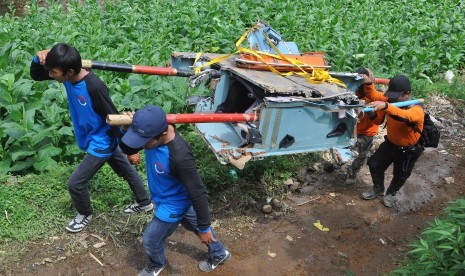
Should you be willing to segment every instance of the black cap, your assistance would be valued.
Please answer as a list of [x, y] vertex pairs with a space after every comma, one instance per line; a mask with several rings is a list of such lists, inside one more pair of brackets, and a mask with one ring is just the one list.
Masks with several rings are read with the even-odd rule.
[[398, 75], [392, 78], [391, 78], [389, 83], [388, 90], [383, 94], [388, 98], [396, 99], [401, 96], [406, 92], [410, 92], [411, 90], [411, 85], [409, 79], [404, 75]]
[[369, 70], [367, 68], [363, 67], [358, 69], [355, 71], [355, 72], [359, 74], [363, 74], [369, 76], [370, 74]]

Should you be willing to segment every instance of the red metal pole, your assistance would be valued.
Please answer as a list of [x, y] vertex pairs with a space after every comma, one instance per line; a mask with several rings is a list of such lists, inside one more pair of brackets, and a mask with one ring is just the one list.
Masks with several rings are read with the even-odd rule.
[[375, 84], [379, 84], [388, 85], [390, 80], [390, 79], [379, 78], [375, 78]]
[[132, 65], [132, 73], [145, 74], [153, 75], [172, 76], [176, 76], [178, 71], [174, 68], [168, 67], [156, 67], [146, 66], [136, 65]]
[[195, 74], [193, 70], [177, 69], [169, 67], [157, 67], [137, 65], [121, 64], [101, 62], [89, 60], [82, 60], [82, 67], [92, 69], [105, 70], [117, 72], [133, 73], [154, 75], [171, 76], [189, 77]]
[[[167, 114], [166, 117], [168, 122], [172, 124], [202, 123], [225, 122], [251, 122], [259, 120], [259, 116], [255, 114], [229, 113], [194, 113], [192, 114]], [[132, 120], [128, 115], [109, 114], [107, 117], [106, 122], [112, 125], [127, 125], [131, 124]]]
[[214, 113], [210, 114], [206, 113], [203, 114], [199, 113], [195, 113], [193, 114], [167, 114], [167, 118], [168, 122], [173, 124], [186, 123], [197, 123], [220, 122], [254, 122], [259, 117], [254, 114], [224, 113]]

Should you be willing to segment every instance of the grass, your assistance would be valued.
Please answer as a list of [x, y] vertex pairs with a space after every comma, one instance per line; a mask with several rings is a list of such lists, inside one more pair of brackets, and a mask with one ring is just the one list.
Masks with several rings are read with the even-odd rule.
[[[0, 210], [3, 214], [0, 218], [0, 247], [12, 242], [23, 242], [29, 240], [35, 240], [62, 232], [64, 227], [76, 213], [67, 190], [67, 180], [74, 168], [74, 164], [62, 163], [54, 170], [40, 174], [29, 174], [22, 176], [5, 175], [0, 178]], [[249, 199], [259, 200], [269, 196], [278, 196], [284, 191], [283, 182], [290, 177], [298, 177], [298, 168], [307, 165], [318, 158], [316, 154], [310, 154], [298, 156], [273, 157], [268, 159], [249, 163], [243, 171], [237, 170], [238, 179], [234, 180], [228, 172], [234, 167], [221, 165], [199, 136], [191, 128], [186, 126], [181, 131], [192, 147], [197, 160], [200, 174], [209, 192], [212, 203], [216, 204], [226, 195], [239, 206], [241, 202], [245, 202]], [[115, 174], [109, 166], [105, 165], [90, 182], [89, 187], [94, 211], [97, 215], [108, 213], [121, 209], [127, 204], [133, 202], [133, 196], [126, 182]], [[145, 168], [143, 153], [139, 172], [145, 179]]]
[[465, 94], [464, 90], [465, 84], [465, 75], [460, 75], [457, 77], [455, 77], [451, 84], [437, 76], [431, 83], [427, 80], [414, 80], [412, 83], [412, 92], [416, 98], [423, 98], [427, 99], [428, 95], [435, 93], [441, 94], [448, 97], [448, 98], [465, 100]]
[[[299, 168], [312, 163], [319, 159], [319, 155], [313, 153], [288, 156], [278, 156], [268, 157], [264, 160], [254, 161], [248, 162], [243, 170], [239, 170], [230, 165], [221, 165], [213, 154], [210, 154], [211, 151], [198, 133], [193, 130], [193, 127], [185, 126], [182, 134], [191, 146], [197, 159], [197, 163], [201, 177], [209, 192], [212, 194], [231, 189], [241, 191], [243, 197], [249, 197], [255, 199], [262, 198], [265, 196], [273, 196], [282, 194], [284, 188], [282, 184], [284, 181], [292, 177], [297, 178], [299, 173]], [[237, 181], [233, 178], [230, 172], [233, 169], [237, 175]], [[208, 152], [208, 154], [203, 153]]]
[[2, 212], [0, 219], [0, 239], [2, 244], [14, 241], [22, 242], [27, 240], [40, 238], [57, 232], [57, 227], [65, 223], [71, 215], [72, 211], [68, 195], [65, 187], [66, 183], [66, 176], [70, 171], [69, 166], [60, 166], [55, 170], [50, 172], [46, 175], [6, 176], [2, 178], [2, 183], [0, 187], [0, 209]]
[[[67, 190], [67, 180], [76, 165], [60, 164], [56, 170], [41, 174], [30, 174], [23, 176], [2, 175], [0, 189], [0, 209], [3, 214], [0, 218], [0, 239], [2, 244], [14, 241], [21, 242], [43, 238], [63, 231], [63, 228], [76, 213]], [[126, 182], [115, 174], [109, 166], [105, 165], [90, 182], [89, 186], [93, 207], [96, 213], [110, 212], [117, 207], [120, 208], [134, 201], [132, 194]]]

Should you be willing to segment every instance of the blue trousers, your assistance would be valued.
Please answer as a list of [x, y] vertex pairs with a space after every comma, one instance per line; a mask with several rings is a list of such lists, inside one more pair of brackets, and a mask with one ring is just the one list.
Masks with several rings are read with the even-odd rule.
[[[147, 226], [143, 235], [143, 245], [149, 257], [149, 262], [148, 267], [153, 268], [159, 268], [164, 266], [166, 262], [166, 259], [164, 251], [164, 242], [176, 229], [179, 224], [180, 223], [188, 230], [193, 232], [197, 235], [198, 231], [197, 222], [197, 216], [193, 208], [191, 207], [180, 222], [165, 222], [154, 216], [151, 222]], [[208, 244], [208, 252], [210, 257], [218, 257], [224, 255], [225, 249], [222, 243], [218, 239], [212, 228], [212, 234], [216, 241], [216, 242]]]

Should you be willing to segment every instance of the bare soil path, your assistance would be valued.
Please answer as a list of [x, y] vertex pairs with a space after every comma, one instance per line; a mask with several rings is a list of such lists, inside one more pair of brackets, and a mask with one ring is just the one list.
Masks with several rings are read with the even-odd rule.
[[[396, 206], [387, 209], [377, 200], [368, 201], [360, 199], [360, 194], [372, 184], [365, 166], [362, 171], [356, 184], [348, 186], [339, 181], [337, 172], [330, 173], [322, 171], [310, 172], [304, 168], [301, 181], [306, 183], [300, 192], [289, 193], [283, 202], [287, 206], [283, 212], [273, 213], [270, 217], [258, 212], [253, 216], [228, 216], [217, 220], [215, 228], [221, 239], [233, 255], [232, 259], [208, 275], [381, 275], [399, 267], [409, 249], [409, 245], [434, 217], [441, 213], [448, 201], [463, 197], [465, 190], [465, 139], [464, 126], [456, 123], [463, 119], [463, 113], [455, 113], [458, 117], [440, 117], [444, 114], [439, 111], [435, 114], [444, 125], [441, 147], [434, 149], [428, 149], [419, 160], [412, 175], [397, 198]], [[9, 261], [7, 266], [0, 269], [0, 275], [135, 275], [144, 267], [146, 256], [140, 241], [140, 234], [149, 215], [140, 215], [134, 225], [136, 234], [127, 239], [118, 240], [118, 234], [102, 231], [106, 227], [88, 227], [83, 233], [62, 235], [26, 245], [25, 254], [18, 259]], [[206, 275], [198, 270], [197, 262], [206, 257], [206, 248], [189, 232], [180, 227], [166, 243], [168, 267], [161, 275]], [[313, 224], [318, 221], [330, 231], [322, 231]], [[128, 223], [124, 217], [120, 220], [123, 226]]]

